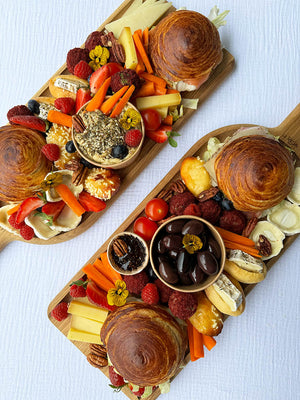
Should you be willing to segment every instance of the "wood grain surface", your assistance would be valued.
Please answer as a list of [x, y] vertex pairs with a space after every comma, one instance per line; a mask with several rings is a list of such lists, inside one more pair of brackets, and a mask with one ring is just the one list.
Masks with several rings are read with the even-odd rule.
[[[149, 194], [119, 227], [91, 257], [86, 263], [93, 263], [100, 254], [105, 251], [112, 237], [121, 232], [133, 230], [133, 224], [136, 218], [144, 214], [144, 208], [148, 201], [155, 197], [163, 189], [169, 186], [170, 182], [174, 181], [180, 177], [180, 167], [183, 160], [187, 157], [194, 156], [198, 156], [202, 157], [206, 149], [207, 140], [212, 137], [217, 137], [220, 141], [224, 141], [228, 137], [232, 136], [232, 134], [242, 127], [250, 127], [256, 125], [244, 124], [238, 124], [220, 128], [208, 134], [195, 143], [170, 171], [166, 175], [161, 181]], [[283, 143], [287, 145], [294, 151], [297, 156], [296, 166], [300, 166], [300, 103], [295, 108], [280, 125], [274, 128], [266, 128], [273, 134], [280, 137]], [[48, 316], [51, 322], [67, 337], [70, 324], [70, 315], [66, 320], [59, 322], [51, 317], [51, 311], [56, 305], [62, 301], [70, 302], [69, 287], [70, 283], [83, 277], [84, 273], [80, 269], [76, 275], [72, 278], [50, 303], [48, 309]], [[286, 238], [284, 242], [284, 246], [279, 255], [265, 262], [269, 271], [276, 262], [292, 244], [299, 235], [294, 235]], [[73, 344], [86, 356], [89, 352], [87, 343], [73, 341]], [[127, 388], [121, 389], [128, 398], [135, 400], [139, 399]], [[248, 285], [242, 284], [246, 296], [252, 291], [256, 284]], [[156, 399], [160, 394], [160, 390], [156, 389], [148, 398], [152, 400]], [[190, 361], [189, 352], [185, 358], [185, 364]], [[108, 368], [105, 368], [101, 371], [108, 377]], [[179, 370], [175, 376], [181, 371]]]

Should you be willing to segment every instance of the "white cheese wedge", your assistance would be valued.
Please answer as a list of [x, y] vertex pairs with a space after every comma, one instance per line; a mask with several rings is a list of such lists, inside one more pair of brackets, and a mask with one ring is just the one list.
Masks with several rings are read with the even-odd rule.
[[295, 204], [300, 205], [300, 167], [297, 167], [295, 170], [294, 184], [292, 189], [290, 193], [288, 194], [287, 199], [291, 202]]
[[9, 216], [7, 213], [8, 210], [15, 206], [15, 204], [9, 204], [11, 205], [6, 205], [0, 208], [0, 227], [1, 227], [7, 231], [21, 237], [18, 230], [12, 227], [8, 221], [9, 217]]
[[297, 204], [293, 204], [288, 201], [283, 200], [280, 204], [272, 209], [271, 210], [267, 217], [267, 220], [275, 225], [284, 233], [288, 236], [300, 233], [300, 208]]
[[54, 86], [71, 92], [75, 94], [76, 94], [77, 91], [79, 87], [78, 83], [69, 81], [70, 80], [59, 78], [57, 78], [54, 83]]
[[57, 229], [53, 229], [48, 225], [47, 225], [45, 220], [39, 216], [35, 215], [36, 211], [34, 211], [28, 215], [29, 216], [25, 218], [25, 223], [31, 227], [34, 231], [35, 235], [39, 238], [45, 240], [47, 240], [55, 236], [61, 232], [61, 231]]
[[[83, 185], [74, 185], [72, 182], [72, 178], [73, 172], [69, 170], [58, 170], [60, 171], [50, 172], [50, 173], [46, 175], [45, 179], [50, 175], [54, 173], [55, 174], [61, 174], [63, 175], [62, 182], [63, 184], [67, 185], [72, 192], [77, 198], [80, 192], [81, 193], [83, 189]], [[50, 188], [46, 193], [46, 197], [47, 201], [52, 202], [56, 202], [61, 200], [61, 198], [56, 191], [55, 188]]]
[[243, 269], [250, 272], [257, 272], [259, 273], [263, 271], [264, 264], [261, 260], [254, 257], [240, 250], [231, 250], [229, 254], [229, 255], [228, 259], [236, 264]]
[[259, 235], [264, 235], [268, 239], [271, 244], [272, 249], [272, 253], [267, 257], [262, 257], [262, 260], [266, 260], [278, 255], [283, 247], [283, 242], [285, 235], [279, 228], [272, 223], [268, 221], [259, 221], [256, 225], [254, 229], [251, 233], [249, 237], [252, 240], [257, 243], [259, 239]]
[[236, 311], [241, 304], [243, 300], [242, 294], [235, 286], [225, 274], [221, 274], [219, 278], [213, 285], [213, 287], [218, 294], [226, 303], [230, 308], [232, 311]]
[[76, 228], [79, 224], [81, 221], [82, 217], [75, 214], [73, 210], [66, 205], [61, 212], [58, 217], [53, 223], [51, 226], [51, 230], [52, 229], [64, 232], [69, 231]]

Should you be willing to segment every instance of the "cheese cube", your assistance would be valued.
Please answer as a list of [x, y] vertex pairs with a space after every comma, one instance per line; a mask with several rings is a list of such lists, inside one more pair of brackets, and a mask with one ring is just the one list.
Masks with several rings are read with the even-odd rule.
[[119, 40], [120, 43], [123, 47], [125, 52], [125, 68], [130, 69], [135, 69], [138, 63], [138, 60], [134, 43], [132, 36], [132, 33], [130, 27], [124, 27], [120, 35]]

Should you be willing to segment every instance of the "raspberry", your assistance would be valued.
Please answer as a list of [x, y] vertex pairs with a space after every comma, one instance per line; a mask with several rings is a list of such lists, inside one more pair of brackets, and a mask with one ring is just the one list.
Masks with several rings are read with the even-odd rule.
[[44, 145], [41, 150], [44, 155], [51, 161], [56, 161], [59, 159], [60, 155], [60, 149], [58, 145], [53, 143], [49, 143], [45, 145]]
[[27, 240], [31, 240], [34, 236], [34, 230], [29, 226], [24, 223], [21, 227], [20, 230], [20, 235], [21, 235], [23, 239]]
[[70, 295], [75, 298], [80, 297], [86, 297], [86, 288], [84, 286], [74, 283], [70, 288]]
[[51, 312], [51, 316], [57, 320], [57, 321], [61, 321], [67, 318], [68, 316], [68, 303], [64, 302], [60, 302]]
[[20, 229], [25, 223], [24, 222], [18, 223], [16, 221], [17, 212], [16, 212], [9, 216], [8, 221], [11, 226], [16, 229]]
[[152, 305], [158, 304], [159, 302], [159, 294], [157, 286], [153, 283], [149, 283], [142, 289], [141, 296], [142, 300], [146, 303]]
[[93, 72], [93, 70], [86, 61], [82, 60], [74, 67], [74, 75], [82, 79], [87, 79]]
[[87, 49], [77, 48], [73, 48], [67, 53], [67, 57], [66, 61], [68, 70], [73, 74], [74, 74], [74, 69], [77, 64], [82, 60], [86, 61], [88, 63], [90, 60], [89, 54], [89, 50]]
[[116, 387], [122, 386], [126, 383], [125, 382], [122, 376], [120, 375], [115, 371], [113, 366], [109, 366], [109, 377], [112, 385]]
[[57, 109], [66, 114], [73, 114], [75, 111], [75, 100], [69, 97], [60, 97], [62, 98], [57, 98], [54, 103], [54, 105]]
[[127, 131], [125, 135], [125, 143], [130, 147], [136, 147], [140, 144], [142, 137], [142, 132], [138, 129], [132, 129], [128, 131]]
[[203, 202], [199, 203], [199, 207], [201, 212], [201, 217], [214, 225], [218, 222], [221, 212], [221, 207], [218, 202], [212, 199], [210, 199]]
[[170, 213], [173, 215], [182, 215], [187, 206], [193, 203], [195, 203], [196, 199], [195, 198], [191, 192], [185, 192], [174, 195], [169, 201]]
[[199, 205], [195, 204], [190, 204], [184, 209], [183, 214], [186, 215], [191, 215], [201, 217], [201, 211]]
[[9, 122], [11, 123], [11, 117], [19, 115], [28, 115], [32, 116], [34, 115], [27, 106], [23, 105], [17, 105], [19, 106], [15, 106], [8, 111], [7, 116]]
[[169, 299], [168, 304], [170, 310], [175, 317], [185, 320], [191, 317], [195, 312], [197, 308], [197, 300], [195, 296], [193, 294], [189, 293], [179, 292], [174, 290]]
[[104, 35], [102, 32], [98, 31], [94, 31], [88, 36], [85, 42], [85, 48], [89, 51], [93, 50], [97, 45], [101, 45], [102, 47], [102, 36]]
[[173, 289], [164, 284], [160, 279], [156, 279], [154, 282], [158, 289], [159, 294], [161, 303], [168, 303], [170, 297], [173, 292]]
[[126, 284], [126, 287], [128, 291], [132, 294], [140, 295], [144, 287], [149, 281], [149, 279], [145, 271], [143, 271], [139, 273], [134, 275], [125, 275], [124, 274], [123, 279]]

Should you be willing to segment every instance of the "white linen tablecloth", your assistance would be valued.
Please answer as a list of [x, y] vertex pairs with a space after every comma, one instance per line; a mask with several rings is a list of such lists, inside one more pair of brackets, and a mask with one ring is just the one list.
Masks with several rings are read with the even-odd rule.
[[[105, 376], [87, 363], [83, 355], [47, 319], [47, 305], [74, 275], [172, 167], [199, 138], [219, 127], [237, 123], [257, 124], [269, 127], [277, 126], [293, 109], [299, 101], [300, 63], [299, 49], [300, 37], [300, 4], [298, 0], [254, 0], [250, 1], [220, 0], [217, 4], [221, 11], [230, 9], [227, 26], [220, 29], [223, 44], [235, 57], [237, 63], [233, 72], [202, 105], [181, 130], [177, 150], [166, 145], [161, 152], [127, 189], [106, 213], [86, 232], [72, 240], [61, 244], [40, 246], [15, 241], [4, 248], [0, 255], [1, 288], [0, 293], [0, 352], [1, 356], [0, 379], [0, 400], [34, 400], [125, 399], [124, 395], [113, 393]], [[170, 394], [162, 395], [161, 399], [286, 400], [299, 398], [299, 302], [300, 258], [298, 248], [300, 243], [299, 238], [284, 254], [272, 269], [264, 282], [260, 283], [247, 298], [246, 310], [242, 316], [228, 319], [214, 349], [201, 360], [189, 364], [172, 383]], [[7, 124], [6, 113], [12, 106], [26, 103], [65, 61], [68, 50], [81, 45], [89, 34], [99, 26], [120, 4], [120, 0], [105, 1], [27, 0], [1, 1], [0, 52], [0, 124]], [[207, 15], [214, 3], [207, 0], [173, 0], [174, 7], [186, 7]]]

